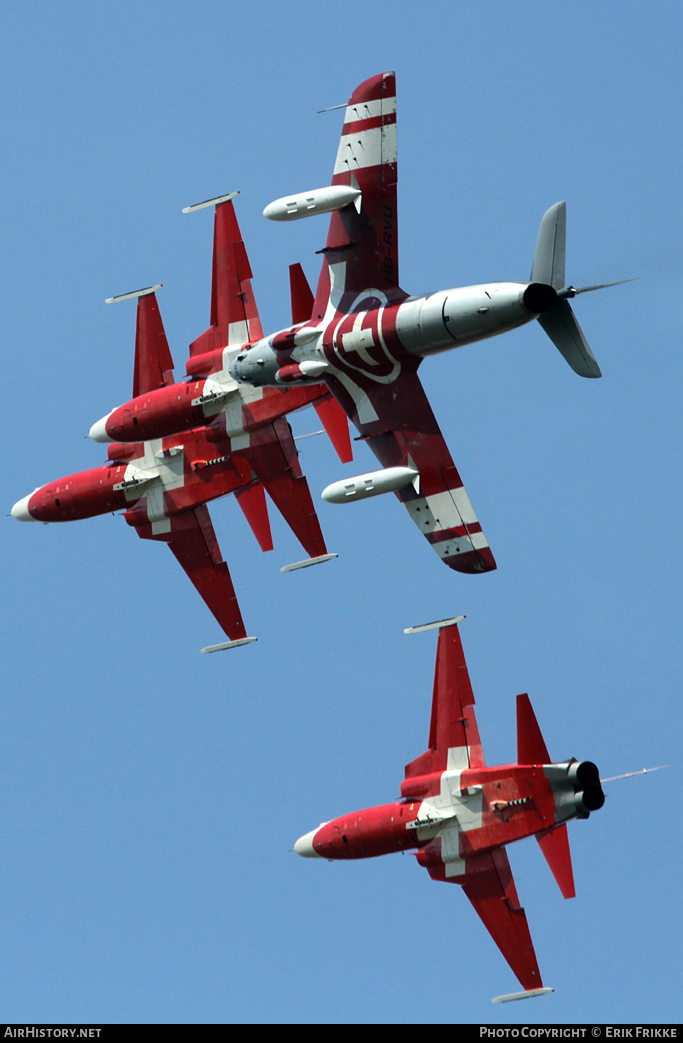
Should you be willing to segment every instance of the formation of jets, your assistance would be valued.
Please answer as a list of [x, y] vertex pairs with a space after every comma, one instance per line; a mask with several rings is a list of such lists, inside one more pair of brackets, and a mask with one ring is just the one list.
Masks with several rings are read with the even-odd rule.
[[[330, 186], [274, 200], [263, 212], [268, 219], [287, 222], [319, 214], [331, 214], [318, 285], [313, 293], [299, 264], [290, 266], [291, 323], [264, 337], [251, 285], [252, 274], [234, 210], [235, 192], [186, 209], [215, 208], [210, 325], [191, 345], [183, 379], [177, 380], [153, 285], [109, 300], [138, 300], [132, 398], [93, 424], [89, 437], [108, 446], [105, 464], [46, 484], [13, 505], [12, 516], [23, 521], [64, 522], [119, 511], [143, 539], [166, 541], [229, 640], [203, 650], [223, 649], [256, 640], [247, 634], [227, 565], [222, 558], [206, 504], [233, 492], [263, 551], [272, 549], [266, 492], [299, 539], [308, 557], [286, 568], [301, 568], [330, 558], [286, 417], [293, 411], [312, 404], [342, 463], [352, 460], [349, 419], [381, 467], [331, 484], [321, 493], [328, 502], [343, 503], [393, 491], [442, 561], [457, 572], [476, 574], [496, 569], [495, 561], [417, 375], [423, 359], [537, 320], [575, 372], [584, 377], [597, 378], [601, 372], [568, 301], [599, 286], [573, 288], [565, 279], [566, 206], [557, 202], [542, 218], [529, 281], [491, 283], [411, 296], [399, 287], [395, 76], [386, 72], [363, 82], [349, 99]], [[412, 849], [433, 878], [460, 884], [524, 989], [501, 1000], [546, 993], [505, 853], [505, 844], [534, 834], [565, 898], [575, 894], [565, 822], [598, 809], [604, 801], [598, 771], [590, 761], [551, 762], [526, 694], [517, 699], [518, 763], [486, 768], [473, 709], [474, 701], [455, 619], [432, 625], [440, 628], [428, 751], [408, 765], [398, 801], [331, 820], [297, 841], [295, 851], [307, 857], [347, 860]]]

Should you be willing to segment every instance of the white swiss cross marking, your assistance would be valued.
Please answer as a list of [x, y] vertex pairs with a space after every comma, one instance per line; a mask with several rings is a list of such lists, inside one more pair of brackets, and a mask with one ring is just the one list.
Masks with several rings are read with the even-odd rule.
[[[162, 439], [154, 439], [144, 443], [144, 455], [127, 465], [122, 485], [127, 499], [133, 501], [146, 497], [148, 519], [152, 525], [153, 535], [171, 531], [171, 521], [164, 511], [164, 492], [183, 487], [185, 483], [184, 462], [184, 451], [182, 446], [176, 447], [164, 451]], [[144, 483], [142, 490], [138, 487]]]
[[483, 807], [483, 789], [479, 786], [471, 787], [463, 792], [461, 788], [461, 774], [469, 765], [469, 746], [449, 748], [447, 762], [448, 766], [441, 776], [441, 786], [439, 794], [422, 801], [416, 821], [424, 820], [424, 827], [418, 827], [417, 833], [419, 841], [429, 841], [437, 836], [441, 837], [441, 852], [447, 877], [458, 876], [465, 872], [465, 864], [459, 853], [459, 834], [471, 830], [481, 828]]

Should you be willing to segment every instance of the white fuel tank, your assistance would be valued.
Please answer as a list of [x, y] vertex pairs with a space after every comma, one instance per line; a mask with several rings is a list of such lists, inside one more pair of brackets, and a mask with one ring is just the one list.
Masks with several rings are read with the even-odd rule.
[[324, 489], [321, 495], [326, 502], [342, 504], [354, 500], [359, 500], [397, 490], [419, 479], [419, 472], [413, 468], [402, 466], [396, 466], [348, 478], [332, 483]]
[[269, 204], [263, 211], [264, 217], [276, 221], [287, 221], [296, 220], [316, 214], [332, 212], [352, 203], [356, 203], [357, 207], [361, 194], [361, 190], [349, 186], [340, 185], [326, 187], [278, 199]]

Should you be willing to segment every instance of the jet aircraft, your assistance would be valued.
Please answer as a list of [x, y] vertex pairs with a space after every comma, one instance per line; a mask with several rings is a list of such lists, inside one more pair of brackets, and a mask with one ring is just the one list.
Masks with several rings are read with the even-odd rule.
[[[206, 503], [233, 491], [263, 551], [273, 547], [264, 491], [270, 496], [310, 557], [282, 571], [330, 559], [297, 453], [286, 414], [312, 403], [331, 435], [343, 462], [351, 458], [348, 422], [324, 385], [271, 389], [243, 388], [228, 376], [229, 386], [196, 380], [194, 370], [184, 382], [174, 383], [173, 363], [157, 302], [156, 286], [111, 298], [109, 302], [138, 298], [133, 393], [135, 401], [144, 405], [129, 416], [131, 429], [138, 432], [136, 441], [110, 443], [105, 465], [47, 483], [15, 504], [11, 514], [20, 521], [69, 521], [120, 510], [142, 538], [166, 541], [230, 641], [206, 647], [207, 652], [255, 641], [247, 635], [227, 565], [223, 562]], [[214, 350], [230, 352], [230, 344], [263, 335], [251, 287], [251, 272], [234, 211], [231, 194], [189, 209], [215, 205], [211, 326], [192, 344], [194, 361]], [[145, 405], [156, 395], [186, 411], [192, 423], [176, 434], [174, 424], [145, 429]]]
[[297, 840], [294, 849], [302, 857], [335, 860], [367, 858], [397, 852], [412, 851], [434, 880], [459, 883], [525, 991], [495, 997], [494, 1002], [525, 998], [553, 991], [543, 985], [525, 914], [520, 904], [504, 845], [534, 835], [565, 899], [576, 895], [566, 825], [572, 818], [586, 818], [605, 803], [598, 770], [593, 763], [572, 758], [552, 763], [527, 694], [517, 696], [517, 763], [486, 767], [474, 709], [474, 698], [458, 629], [461, 617], [413, 628], [407, 632], [439, 628], [428, 750], [406, 766], [400, 800], [348, 814], [324, 823]]
[[600, 377], [600, 369], [570, 307], [569, 298], [600, 286], [574, 288], [565, 282], [566, 205], [562, 202], [550, 208], [542, 219], [529, 282], [497, 282], [409, 297], [399, 284], [397, 203], [396, 96], [394, 72], [387, 72], [368, 79], [355, 90], [349, 100], [330, 186], [277, 199], [264, 210], [265, 216], [282, 222], [321, 213], [332, 213], [314, 305], [306, 320], [245, 346], [232, 360], [229, 370], [237, 380], [256, 387], [306, 383], [322, 379], [378, 459], [383, 469], [333, 483], [322, 495], [333, 502], [346, 502], [393, 490], [441, 559], [450, 567], [466, 574], [494, 570], [495, 561], [416, 373], [424, 357], [487, 338], [537, 319], [574, 371], [585, 377]]

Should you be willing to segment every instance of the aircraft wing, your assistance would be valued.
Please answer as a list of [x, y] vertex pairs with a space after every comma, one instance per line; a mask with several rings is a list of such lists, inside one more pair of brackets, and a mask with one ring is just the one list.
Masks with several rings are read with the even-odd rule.
[[233, 642], [247, 637], [234, 588], [227, 565], [223, 560], [207, 507], [203, 505], [171, 517], [169, 532], [153, 533], [150, 523], [135, 526], [142, 539], [153, 539], [166, 542], [220, 626]]
[[465, 573], [487, 572], [497, 568], [494, 559], [414, 367], [404, 365], [392, 381], [374, 380], [363, 374], [338, 373], [335, 379], [327, 379], [328, 386], [384, 468], [398, 466], [411, 467], [419, 472], [418, 488], [410, 484], [395, 492], [415, 523], [445, 564], [457, 571]]
[[139, 296], [137, 309], [133, 393], [133, 398], [151, 391], [174, 383], [172, 358], [155, 294], [151, 292]]
[[429, 866], [429, 872], [433, 879], [461, 884], [466, 895], [515, 975], [525, 990], [542, 988], [542, 981], [524, 909], [520, 905], [508, 858], [504, 848], [497, 848], [490, 852], [465, 859], [465, 873], [458, 876], [445, 876], [445, 866]]
[[339, 305], [341, 311], [348, 312], [350, 300], [370, 286], [378, 288], [388, 299], [402, 299], [407, 295], [398, 288], [397, 167], [395, 73], [388, 72], [373, 77], [361, 84], [352, 94], [347, 107], [331, 183], [360, 189], [359, 209], [353, 203], [332, 214], [324, 255], [324, 261], [313, 312], [318, 318], [325, 309], [329, 287], [328, 265], [345, 264], [344, 292], [348, 296]]
[[[457, 623], [440, 629], [437, 650], [428, 748], [427, 752], [407, 765], [405, 771], [406, 779], [444, 771], [448, 768], [479, 768], [485, 765], [474, 709], [474, 698]], [[401, 791], [408, 796], [409, 783], [404, 783]], [[434, 792], [439, 793], [440, 781], [437, 777]]]
[[[263, 333], [251, 284], [252, 272], [235, 213], [231, 197], [218, 202], [215, 208], [210, 327], [190, 345], [190, 355], [194, 356], [233, 345], [237, 346], [262, 337]], [[187, 208], [188, 211], [210, 205], [211, 202]]]

